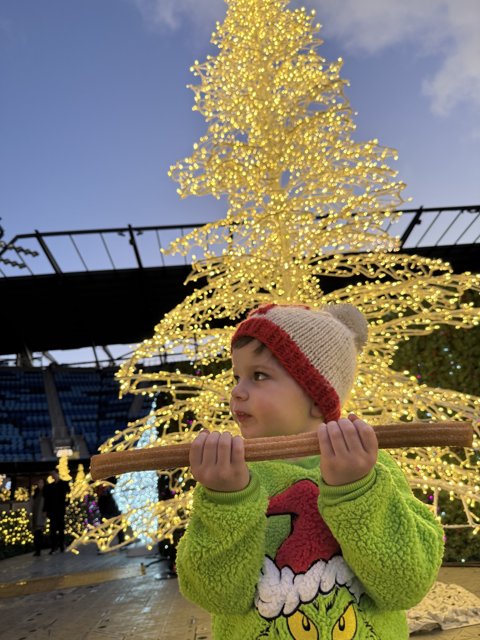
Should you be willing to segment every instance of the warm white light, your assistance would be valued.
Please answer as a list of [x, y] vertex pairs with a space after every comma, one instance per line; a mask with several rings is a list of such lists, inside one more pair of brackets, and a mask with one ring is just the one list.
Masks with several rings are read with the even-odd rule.
[[[193, 262], [188, 282], [196, 288], [176, 307], [159, 320], [152, 336], [144, 341], [118, 371], [121, 394], [166, 395], [172, 403], [156, 408], [153, 415], [131, 423], [101, 446], [103, 452], [131, 449], [152, 433], [158, 446], [192, 440], [200, 428], [238, 431], [227, 410], [231, 377], [228, 346], [233, 327], [250, 309], [266, 302], [307, 304], [314, 307], [333, 302], [349, 302], [360, 308], [370, 321], [369, 342], [361, 357], [356, 384], [345, 411], [354, 410], [374, 424], [414, 420], [427, 416], [431, 420], [479, 420], [480, 399], [460, 392], [426, 387], [408, 371], [398, 372], [390, 367], [399, 344], [413, 336], [430, 334], [446, 324], [466, 330], [478, 323], [479, 310], [461, 301], [466, 290], [480, 290], [480, 278], [469, 273], [457, 275], [442, 260], [397, 254], [398, 243], [383, 231], [384, 222], [397, 220], [404, 186], [388, 163], [397, 156], [394, 150], [380, 146], [377, 140], [356, 142], [352, 108], [344, 94], [345, 81], [340, 77], [341, 59], [328, 63], [320, 54], [320, 37], [312, 16], [301, 9], [287, 9], [286, 1], [228, 0], [228, 14], [211, 39], [219, 49], [218, 56], [193, 64], [195, 108], [207, 122], [207, 132], [194, 144], [192, 154], [170, 169], [181, 197], [206, 195], [226, 199], [226, 217], [194, 231], [171, 244], [170, 253], [180, 253]], [[478, 479], [479, 463], [472, 450], [460, 455], [440, 447], [394, 452], [411, 485], [449, 493], [464, 504], [466, 526], [474, 528], [480, 524]], [[168, 472], [174, 497], [143, 509], [145, 522], [158, 524], [157, 539], [169, 538], [187, 522], [191, 504], [191, 490], [184, 490], [191, 477], [186, 469], [180, 474]], [[191, 373], [147, 370], [150, 359], [180, 354], [194, 365]], [[338, 279], [334, 293], [324, 293], [323, 281]], [[478, 427], [474, 442], [478, 450]]]

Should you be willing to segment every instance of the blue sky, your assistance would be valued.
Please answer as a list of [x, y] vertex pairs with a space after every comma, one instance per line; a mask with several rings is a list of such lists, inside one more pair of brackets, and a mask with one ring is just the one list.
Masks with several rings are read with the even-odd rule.
[[[119, 226], [204, 222], [224, 216], [224, 204], [205, 198], [180, 200], [167, 172], [170, 165], [191, 153], [192, 145], [206, 129], [202, 116], [191, 111], [194, 94], [185, 86], [195, 80], [188, 70], [193, 61], [215, 51], [208, 41], [216, 19], [222, 20], [226, 5], [218, 0], [0, 0], [0, 216], [6, 239], [20, 233]], [[343, 76], [352, 82], [347, 94], [356, 112], [357, 140], [377, 137], [381, 144], [399, 149], [398, 176], [409, 185], [404, 195], [414, 198], [410, 206], [441, 206], [479, 204], [480, 198], [480, 3], [475, 0], [309, 0], [304, 6], [316, 9], [325, 42], [320, 53], [329, 60], [344, 57]]]

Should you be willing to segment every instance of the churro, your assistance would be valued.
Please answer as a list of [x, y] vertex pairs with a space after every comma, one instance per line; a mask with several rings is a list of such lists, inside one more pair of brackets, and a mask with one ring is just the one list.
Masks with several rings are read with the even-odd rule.
[[[408, 423], [397, 423], [373, 426], [380, 448], [386, 449], [441, 446], [456, 447], [471, 447], [473, 440], [473, 428], [470, 422], [445, 422], [435, 423], [416, 422]], [[175, 469], [188, 466], [189, 460], [190, 442], [176, 445], [160, 446], [99, 454], [92, 457], [90, 472], [93, 480], [99, 480], [129, 472], [138, 471]], [[245, 439], [245, 457], [248, 462], [289, 458], [299, 458], [319, 453], [318, 441], [316, 433], [303, 433], [298, 435]]]

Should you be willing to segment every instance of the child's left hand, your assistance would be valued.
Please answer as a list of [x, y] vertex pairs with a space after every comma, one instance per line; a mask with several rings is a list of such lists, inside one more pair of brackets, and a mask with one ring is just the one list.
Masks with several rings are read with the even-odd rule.
[[349, 414], [348, 419], [342, 418], [337, 422], [333, 421], [321, 425], [317, 430], [320, 452], [320, 467], [323, 480], [327, 485], [338, 486], [355, 482], [368, 474], [376, 463], [378, 451], [378, 442], [373, 428], [354, 414]]

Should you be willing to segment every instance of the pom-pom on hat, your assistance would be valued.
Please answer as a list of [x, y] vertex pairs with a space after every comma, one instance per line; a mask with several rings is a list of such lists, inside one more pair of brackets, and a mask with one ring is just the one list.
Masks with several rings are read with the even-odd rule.
[[312, 309], [306, 306], [269, 304], [252, 311], [246, 319], [239, 324], [232, 338], [232, 347], [241, 336], [256, 338], [268, 348], [287, 371], [313, 400], [321, 412], [325, 421], [336, 420], [340, 417], [341, 408], [348, 396], [353, 385], [358, 354], [366, 342], [368, 333], [368, 324], [366, 318], [357, 308], [350, 304], [337, 304], [327, 305], [319, 309]]

